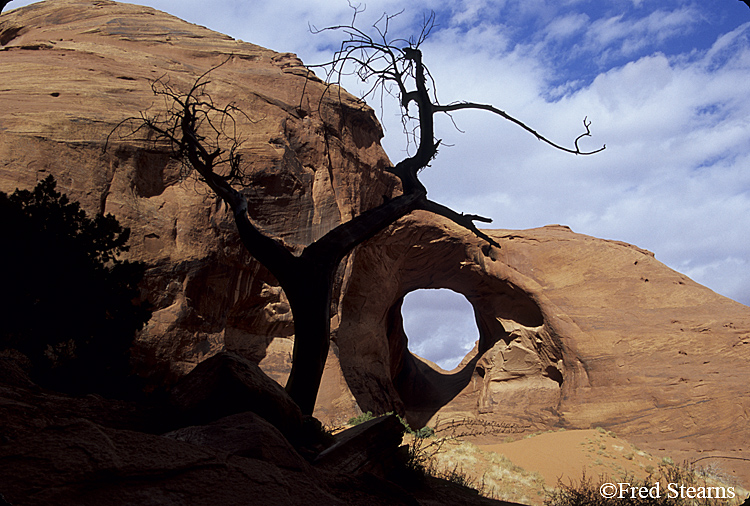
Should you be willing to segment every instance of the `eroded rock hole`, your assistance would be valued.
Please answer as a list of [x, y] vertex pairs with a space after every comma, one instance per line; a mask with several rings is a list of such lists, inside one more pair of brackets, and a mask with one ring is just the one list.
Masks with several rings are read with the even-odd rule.
[[402, 313], [404, 330], [408, 339], [409, 350], [416, 355], [436, 363], [445, 370], [453, 370], [472, 349], [479, 336], [473, 306], [464, 296], [448, 289], [421, 289], [408, 293], [404, 298]]
[[563, 376], [559, 369], [551, 365], [546, 367], [544, 375], [548, 377], [558, 383], [558, 385], [562, 385], [563, 381]]

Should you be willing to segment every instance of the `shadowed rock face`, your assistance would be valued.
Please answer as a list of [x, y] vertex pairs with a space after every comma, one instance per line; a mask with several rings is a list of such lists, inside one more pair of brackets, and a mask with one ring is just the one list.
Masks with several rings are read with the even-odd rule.
[[[319, 99], [325, 88], [292, 54], [281, 54], [230, 38], [148, 8], [103, 1], [58, 0], [11, 11], [0, 18], [0, 191], [31, 187], [48, 174], [55, 174], [60, 188], [90, 211], [110, 212], [133, 230], [129, 256], [150, 265], [142, 292], [155, 306], [154, 316], [140, 336], [138, 350], [143, 372], [167, 363], [170, 375], [181, 375], [224, 348], [259, 363], [266, 373], [282, 383], [287, 373], [293, 336], [290, 309], [276, 281], [240, 247], [231, 218], [199, 182], [182, 178], [166, 147], [115, 135], [104, 152], [107, 136], [122, 119], [161, 105], [152, 94], [149, 82], [166, 74], [174, 87], [186, 87], [210, 67], [227, 62], [213, 73], [208, 90], [217, 103], [233, 102], [251, 117], [240, 124], [244, 159], [250, 166], [252, 219], [296, 249], [397, 191], [393, 180], [382, 171], [390, 164], [378, 143], [382, 133], [370, 109], [360, 107], [351, 96]], [[468, 233], [426, 213], [414, 213], [366, 243], [343, 266], [333, 319], [334, 337], [316, 415], [335, 424], [361, 411], [401, 411], [416, 425], [440, 418], [472, 417], [534, 429], [605, 426], [648, 448], [730, 451], [749, 447], [747, 382], [750, 353], [750, 309], [718, 295], [660, 264], [650, 253], [625, 244], [582, 236], [558, 225], [526, 231], [492, 231], [502, 250], [492, 249]], [[455, 371], [447, 372], [410, 354], [399, 311], [404, 295], [419, 288], [451, 288], [472, 302], [481, 335], [476, 348]]]

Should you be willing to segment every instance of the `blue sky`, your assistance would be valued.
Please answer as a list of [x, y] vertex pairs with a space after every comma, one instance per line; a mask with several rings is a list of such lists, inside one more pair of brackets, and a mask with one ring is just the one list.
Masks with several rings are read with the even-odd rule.
[[[436, 133], [445, 146], [430, 169], [421, 173], [433, 199], [460, 211], [493, 217], [493, 227], [522, 229], [558, 223], [570, 226], [574, 231], [598, 237], [625, 241], [654, 252], [657, 259], [723, 295], [750, 305], [750, 21], [750, 7], [737, 0], [457, 0], [448, 4], [442, 0], [368, 1], [360, 25], [367, 26], [385, 12], [405, 11], [393, 22], [393, 32], [406, 37], [415, 34], [424, 15], [435, 9], [438, 25], [423, 47], [425, 61], [435, 78], [439, 99], [445, 103], [462, 99], [495, 104], [559, 143], [569, 144], [580, 133], [583, 116], [591, 119], [593, 137], [585, 142], [592, 149], [606, 143], [607, 151], [589, 158], [558, 153], [502, 119], [477, 112], [454, 114], [460, 132], [446, 120], [438, 121]], [[142, 0], [137, 1], [229, 35], [279, 51], [297, 53], [308, 65], [325, 61], [338, 42], [336, 34], [312, 35], [307, 27], [347, 23], [352, 15], [346, 0], [264, 1], [212, 0], [208, 10], [205, 1]], [[394, 163], [403, 157], [406, 146], [394, 104], [379, 113], [386, 128], [385, 148]], [[424, 301], [414, 305], [412, 318], [425, 323], [440, 312]], [[432, 360], [453, 360], [462, 346], [432, 346], [443, 351]], [[32, 3], [24, 0], [13, 0], [5, 10]], [[362, 85], [351, 81], [346, 87], [356, 95]]]

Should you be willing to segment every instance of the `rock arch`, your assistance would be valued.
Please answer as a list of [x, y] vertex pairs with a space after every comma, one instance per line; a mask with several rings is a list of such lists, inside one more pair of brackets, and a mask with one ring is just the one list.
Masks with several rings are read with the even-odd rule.
[[[350, 389], [363, 411], [383, 412], [393, 410], [405, 413], [412, 426], [423, 426], [433, 415], [463, 392], [459, 403], [472, 415], [505, 408], [508, 402], [516, 403], [521, 411], [537, 410], [540, 404], [553, 409], [559, 402], [561, 385], [564, 379], [562, 364], [563, 349], [545, 322], [545, 316], [533, 293], [522, 286], [524, 278], [501, 261], [497, 254], [438, 218], [417, 212], [357, 251], [340, 305], [341, 321], [335, 337], [342, 369]], [[422, 288], [446, 288], [465, 296], [474, 309], [480, 338], [475, 347], [455, 370], [448, 373], [409, 352], [401, 314], [401, 307], [405, 294]], [[531, 404], [522, 405], [514, 398], [533, 390]]]

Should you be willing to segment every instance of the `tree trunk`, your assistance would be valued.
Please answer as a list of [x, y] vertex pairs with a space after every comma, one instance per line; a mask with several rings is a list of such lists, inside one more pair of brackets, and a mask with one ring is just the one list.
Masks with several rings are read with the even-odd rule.
[[286, 390], [305, 415], [312, 415], [321, 382], [330, 344], [330, 321], [331, 289], [333, 285], [333, 268], [319, 265], [313, 265], [298, 269], [298, 275], [292, 283], [288, 283], [283, 287], [289, 301], [294, 321], [294, 330], [295, 334], [291, 372], [286, 385]]

